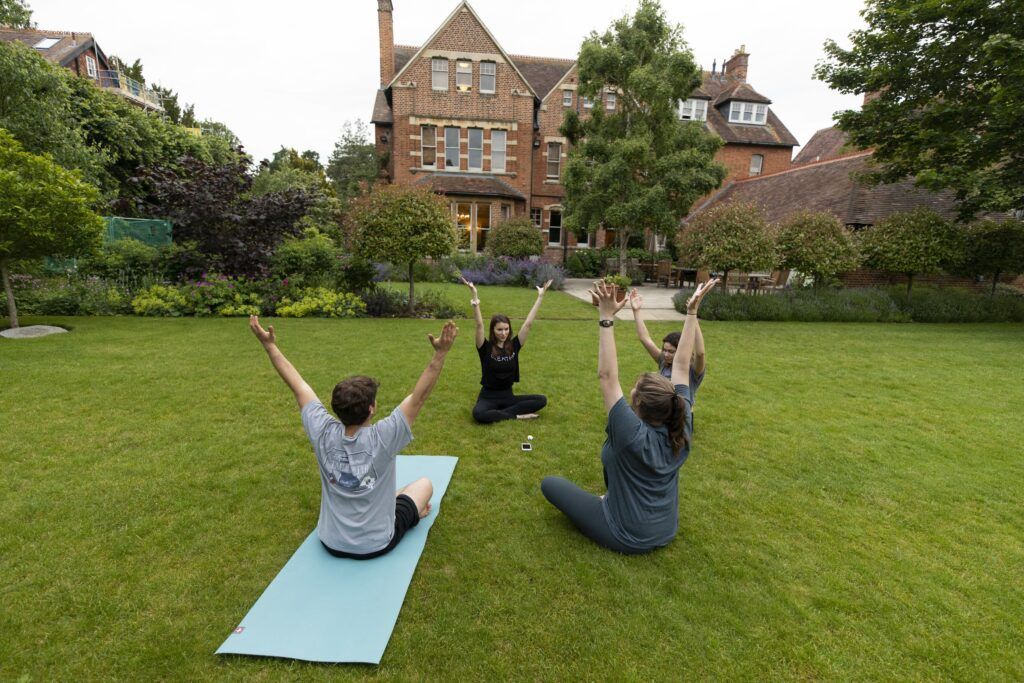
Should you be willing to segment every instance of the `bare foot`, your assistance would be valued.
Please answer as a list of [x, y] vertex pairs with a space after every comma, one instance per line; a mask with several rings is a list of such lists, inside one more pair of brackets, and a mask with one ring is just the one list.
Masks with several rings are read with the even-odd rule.
[[420, 519], [424, 518], [429, 515], [432, 508], [431, 504], [428, 502], [424, 509], [419, 513]]
[[517, 419], [523, 420], [530, 419], [535, 419], [539, 417], [539, 415], [535, 413], [530, 413], [524, 414], [517, 415]]

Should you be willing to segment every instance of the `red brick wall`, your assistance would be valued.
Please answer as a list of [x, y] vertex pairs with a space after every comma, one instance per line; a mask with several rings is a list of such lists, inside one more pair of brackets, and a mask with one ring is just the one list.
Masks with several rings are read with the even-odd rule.
[[791, 165], [792, 148], [788, 147], [731, 144], [725, 144], [714, 157], [728, 168], [727, 182], [731, 180], [739, 180], [750, 177], [749, 173], [751, 157], [755, 154], [759, 154], [763, 156], [761, 175], [765, 175], [789, 169]]
[[89, 48], [78, 55], [73, 63], [68, 65], [68, 68], [75, 72], [80, 77], [89, 79], [86, 57], [91, 57], [95, 62], [97, 71], [104, 70], [108, 68], [105, 64], [101, 63], [94, 48]]

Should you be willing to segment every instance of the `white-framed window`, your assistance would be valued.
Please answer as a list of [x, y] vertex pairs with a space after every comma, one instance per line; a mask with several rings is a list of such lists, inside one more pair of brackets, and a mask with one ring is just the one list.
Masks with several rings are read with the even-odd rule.
[[732, 101], [730, 109], [729, 123], [749, 123], [762, 125], [766, 122], [767, 106], [763, 104], [757, 104], [749, 102]]
[[592, 109], [594, 105], [593, 99], [587, 96], [583, 96], [583, 108], [587, 110]]
[[472, 83], [473, 77], [472, 66], [472, 62], [468, 60], [458, 60], [456, 63], [456, 90], [462, 92], [468, 92], [472, 90]]
[[483, 129], [477, 128], [468, 128], [468, 169], [471, 171], [482, 171], [483, 167]]
[[89, 77], [94, 79], [97, 78], [98, 73], [96, 60], [91, 56], [87, 55], [85, 59], [86, 61], [87, 72]]
[[530, 208], [530, 217], [532, 225], [537, 228], [542, 228], [542, 208]]
[[460, 170], [460, 128], [448, 127], [445, 130], [445, 170]]
[[449, 83], [448, 76], [448, 60], [443, 58], [432, 58], [431, 62], [432, 80], [432, 89], [447, 91]]
[[560, 245], [562, 237], [562, 215], [561, 211], [552, 209], [549, 214], [548, 245]]
[[436, 126], [421, 126], [421, 166], [425, 168], [436, 168]]
[[759, 154], [755, 154], [751, 156], [749, 171], [749, 176], [756, 176], [762, 174], [763, 160], [763, 155]]
[[562, 91], [562, 107], [571, 107], [573, 98], [573, 91], [570, 89], [566, 89]]
[[605, 106], [607, 111], [615, 111], [617, 104], [617, 97], [616, 93], [608, 92], [610, 93], [606, 93]]
[[506, 168], [506, 154], [507, 132], [503, 130], [491, 130], [491, 172], [505, 172]]
[[496, 63], [484, 61], [480, 63], [480, 93], [494, 94], [496, 90]]
[[707, 121], [707, 100], [692, 98], [680, 101], [679, 113], [679, 117], [684, 120]]
[[560, 175], [560, 171], [561, 143], [551, 142], [547, 144], [547, 156], [546, 177], [550, 179], [557, 179]]

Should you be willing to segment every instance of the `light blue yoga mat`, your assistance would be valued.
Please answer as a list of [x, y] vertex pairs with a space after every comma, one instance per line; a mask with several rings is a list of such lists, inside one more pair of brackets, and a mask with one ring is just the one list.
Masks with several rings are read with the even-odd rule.
[[238, 654], [277, 657], [320, 662], [351, 662], [379, 664], [394, 627], [429, 530], [440, 511], [440, 504], [459, 458], [449, 456], [397, 456], [397, 483], [399, 488], [424, 475], [431, 479], [434, 488], [431, 513], [406, 534], [393, 551], [373, 560], [356, 560], [332, 557], [322, 546], [315, 531], [310, 534], [270, 584], [235, 630], [219, 648], [216, 654]]

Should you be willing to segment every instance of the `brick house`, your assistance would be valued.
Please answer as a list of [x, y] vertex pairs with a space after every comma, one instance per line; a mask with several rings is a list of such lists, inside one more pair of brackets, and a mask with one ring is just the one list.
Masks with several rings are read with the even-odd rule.
[[[388, 182], [429, 187], [449, 198], [453, 217], [460, 229], [460, 248], [472, 251], [483, 250], [490, 227], [511, 216], [529, 216], [548, 244], [545, 259], [562, 260], [564, 248], [586, 248], [610, 245], [614, 238], [603, 231], [578, 238], [562, 230], [561, 221], [565, 191], [559, 179], [568, 153], [568, 142], [559, 132], [565, 110], [572, 108], [584, 115], [595, 106], [616, 110], [616, 92], [604, 92], [597, 102], [578, 97], [575, 60], [508, 55], [471, 6], [463, 0], [421, 46], [394, 45], [392, 0], [377, 0], [380, 43], [380, 82], [371, 119], [378, 153], [385, 157]], [[703, 85], [678, 106], [680, 118], [702, 121], [726, 142], [716, 158], [728, 168], [730, 180], [787, 169], [797, 142], [770, 108], [771, 102], [746, 82], [749, 55], [741, 47], [719, 70], [705, 71]]]
[[32, 48], [47, 60], [71, 71], [78, 76], [91, 81], [98, 87], [117, 93], [141, 108], [154, 111], [163, 111], [160, 99], [153, 91], [125, 75], [111, 62], [90, 33], [0, 27], [0, 42], [18, 42]]

